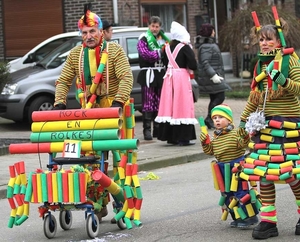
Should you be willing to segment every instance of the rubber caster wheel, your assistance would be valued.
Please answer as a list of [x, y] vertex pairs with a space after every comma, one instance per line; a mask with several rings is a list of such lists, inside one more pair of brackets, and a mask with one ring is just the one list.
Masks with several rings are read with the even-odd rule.
[[60, 227], [64, 230], [69, 230], [71, 228], [72, 222], [72, 212], [67, 210], [62, 210], [64, 211], [60, 211], [59, 218]]
[[125, 223], [124, 218], [122, 218], [118, 220], [117, 223], [118, 227], [122, 230], [126, 229], [127, 227]]
[[[93, 239], [98, 235], [100, 229], [100, 225], [98, 217], [96, 215], [92, 216], [92, 214], [89, 214], [86, 220], [86, 231], [88, 236]], [[94, 216], [94, 220], [93, 222], [93, 218]]]
[[45, 236], [49, 239], [53, 238], [55, 236], [57, 229], [57, 225], [56, 218], [51, 214], [46, 214], [44, 218], [44, 223], [43, 228]]

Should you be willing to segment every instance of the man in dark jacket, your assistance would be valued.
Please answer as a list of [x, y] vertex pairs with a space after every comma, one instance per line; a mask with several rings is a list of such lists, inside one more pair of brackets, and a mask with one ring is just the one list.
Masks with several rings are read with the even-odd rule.
[[[137, 45], [137, 49], [139, 54], [139, 63], [141, 70], [138, 76], [137, 82], [141, 85], [142, 91], [142, 101], [143, 123], [143, 134], [145, 140], [152, 140], [152, 136], [157, 137], [158, 128], [158, 124], [154, 120], [157, 115], [159, 104], [161, 90], [164, 76], [165, 72], [164, 66], [161, 60], [161, 53], [164, 46], [165, 42], [169, 40], [165, 35], [161, 29], [161, 22], [160, 18], [156, 16], [152, 16], [149, 20], [149, 28], [146, 33], [143, 33], [140, 37]], [[153, 133], [152, 135], [151, 132], [152, 121], [154, 122]]]

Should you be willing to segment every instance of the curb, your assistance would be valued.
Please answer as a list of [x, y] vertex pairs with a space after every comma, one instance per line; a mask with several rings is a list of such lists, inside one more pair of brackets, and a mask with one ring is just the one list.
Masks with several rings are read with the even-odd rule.
[[[163, 168], [171, 166], [179, 165], [187, 163], [194, 162], [209, 158], [210, 156], [207, 155], [202, 152], [191, 154], [181, 156], [167, 157], [163, 159], [153, 159], [153, 161], [139, 161], [142, 163], [138, 165], [139, 169], [139, 172], [144, 171], [148, 171], [156, 169]], [[6, 199], [7, 197], [7, 185], [4, 185], [0, 186], [0, 199]], [[110, 169], [108, 173], [110, 177], [113, 177], [113, 171]]]

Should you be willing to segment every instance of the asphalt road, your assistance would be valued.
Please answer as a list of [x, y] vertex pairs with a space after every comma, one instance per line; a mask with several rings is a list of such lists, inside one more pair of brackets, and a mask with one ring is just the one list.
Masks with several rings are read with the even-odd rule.
[[[253, 241], [251, 234], [253, 229], [243, 230], [229, 227], [230, 219], [226, 221], [221, 221], [221, 214], [220, 207], [217, 205], [219, 200], [219, 192], [213, 189], [212, 177], [210, 170], [210, 164], [211, 158], [199, 161], [193, 162], [187, 164], [174, 166], [153, 170], [153, 173], [159, 177], [159, 179], [153, 180], [142, 180], [149, 174], [144, 172], [139, 174], [143, 196], [143, 202], [141, 211], [141, 220], [143, 224], [143, 228], [138, 228], [133, 225], [132, 230], [121, 230], [115, 225], [109, 223], [112, 216], [111, 206], [109, 206], [109, 215], [104, 218], [100, 228], [100, 232], [97, 239], [89, 240], [85, 231], [84, 211], [73, 211], [73, 223], [70, 230], [64, 231], [58, 226], [56, 236], [50, 241], [87, 242], [125, 241], [157, 242], [172, 242], [176, 241], [191, 242], [197, 241], [201, 242], [211, 241], [216, 242], [231, 241], [235, 242], [242, 241], [246, 242]], [[11, 229], [7, 227], [10, 211], [7, 200], [3, 199], [0, 203], [1, 208], [0, 213], [0, 233], [1, 241], [27, 242], [48, 241], [43, 232], [43, 220], [38, 216], [37, 209], [38, 205], [31, 204], [30, 209], [30, 218], [20, 226], [14, 227]], [[278, 221], [279, 236], [268, 240], [269, 241], [300, 241], [300, 236], [294, 236], [294, 229], [299, 216], [296, 210], [295, 200], [288, 185], [277, 185], [277, 197]], [[53, 212], [54, 215], [58, 222], [58, 212]]]

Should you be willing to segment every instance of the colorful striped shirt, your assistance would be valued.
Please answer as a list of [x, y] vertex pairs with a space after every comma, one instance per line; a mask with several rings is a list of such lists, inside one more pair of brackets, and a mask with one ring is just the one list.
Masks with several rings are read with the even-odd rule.
[[209, 144], [205, 144], [206, 136], [202, 131], [200, 138], [204, 154], [212, 155], [216, 158], [218, 162], [229, 162], [240, 157], [244, 155], [247, 147], [250, 141], [249, 136], [243, 128], [239, 128], [215, 137]]
[[[124, 51], [120, 45], [113, 42], [109, 42], [108, 53], [108, 61], [103, 72], [103, 77], [104, 83], [100, 84], [96, 92], [100, 99], [106, 96], [106, 69], [108, 63], [109, 73], [109, 80], [108, 97], [122, 103], [126, 103], [129, 99], [133, 84], [133, 76], [128, 59]], [[66, 104], [67, 95], [73, 82], [75, 77], [79, 78], [78, 82], [82, 82], [81, 77], [82, 73], [79, 73], [79, 65], [80, 55], [82, 50], [82, 46], [75, 46], [70, 52], [63, 68], [60, 76], [56, 82], [55, 102], [54, 105], [55, 106], [60, 103]], [[89, 85], [85, 88], [89, 89]]]
[[[298, 98], [300, 94], [300, 64], [298, 60], [292, 56], [290, 56], [289, 61], [289, 69], [287, 81], [284, 87], [278, 86], [278, 90], [273, 90], [269, 87], [265, 106], [264, 113], [266, 117], [276, 116], [289, 117], [300, 117], [300, 104]], [[267, 78], [261, 81], [263, 82], [264, 90], [251, 91], [244, 110], [241, 115], [241, 120], [246, 121], [250, 114], [258, 109], [259, 111], [263, 111], [263, 106], [266, 86], [268, 82]], [[262, 65], [262, 71], [265, 71], [266, 65]], [[258, 98], [254, 97], [258, 95]], [[277, 93], [274, 95], [272, 94]]]

